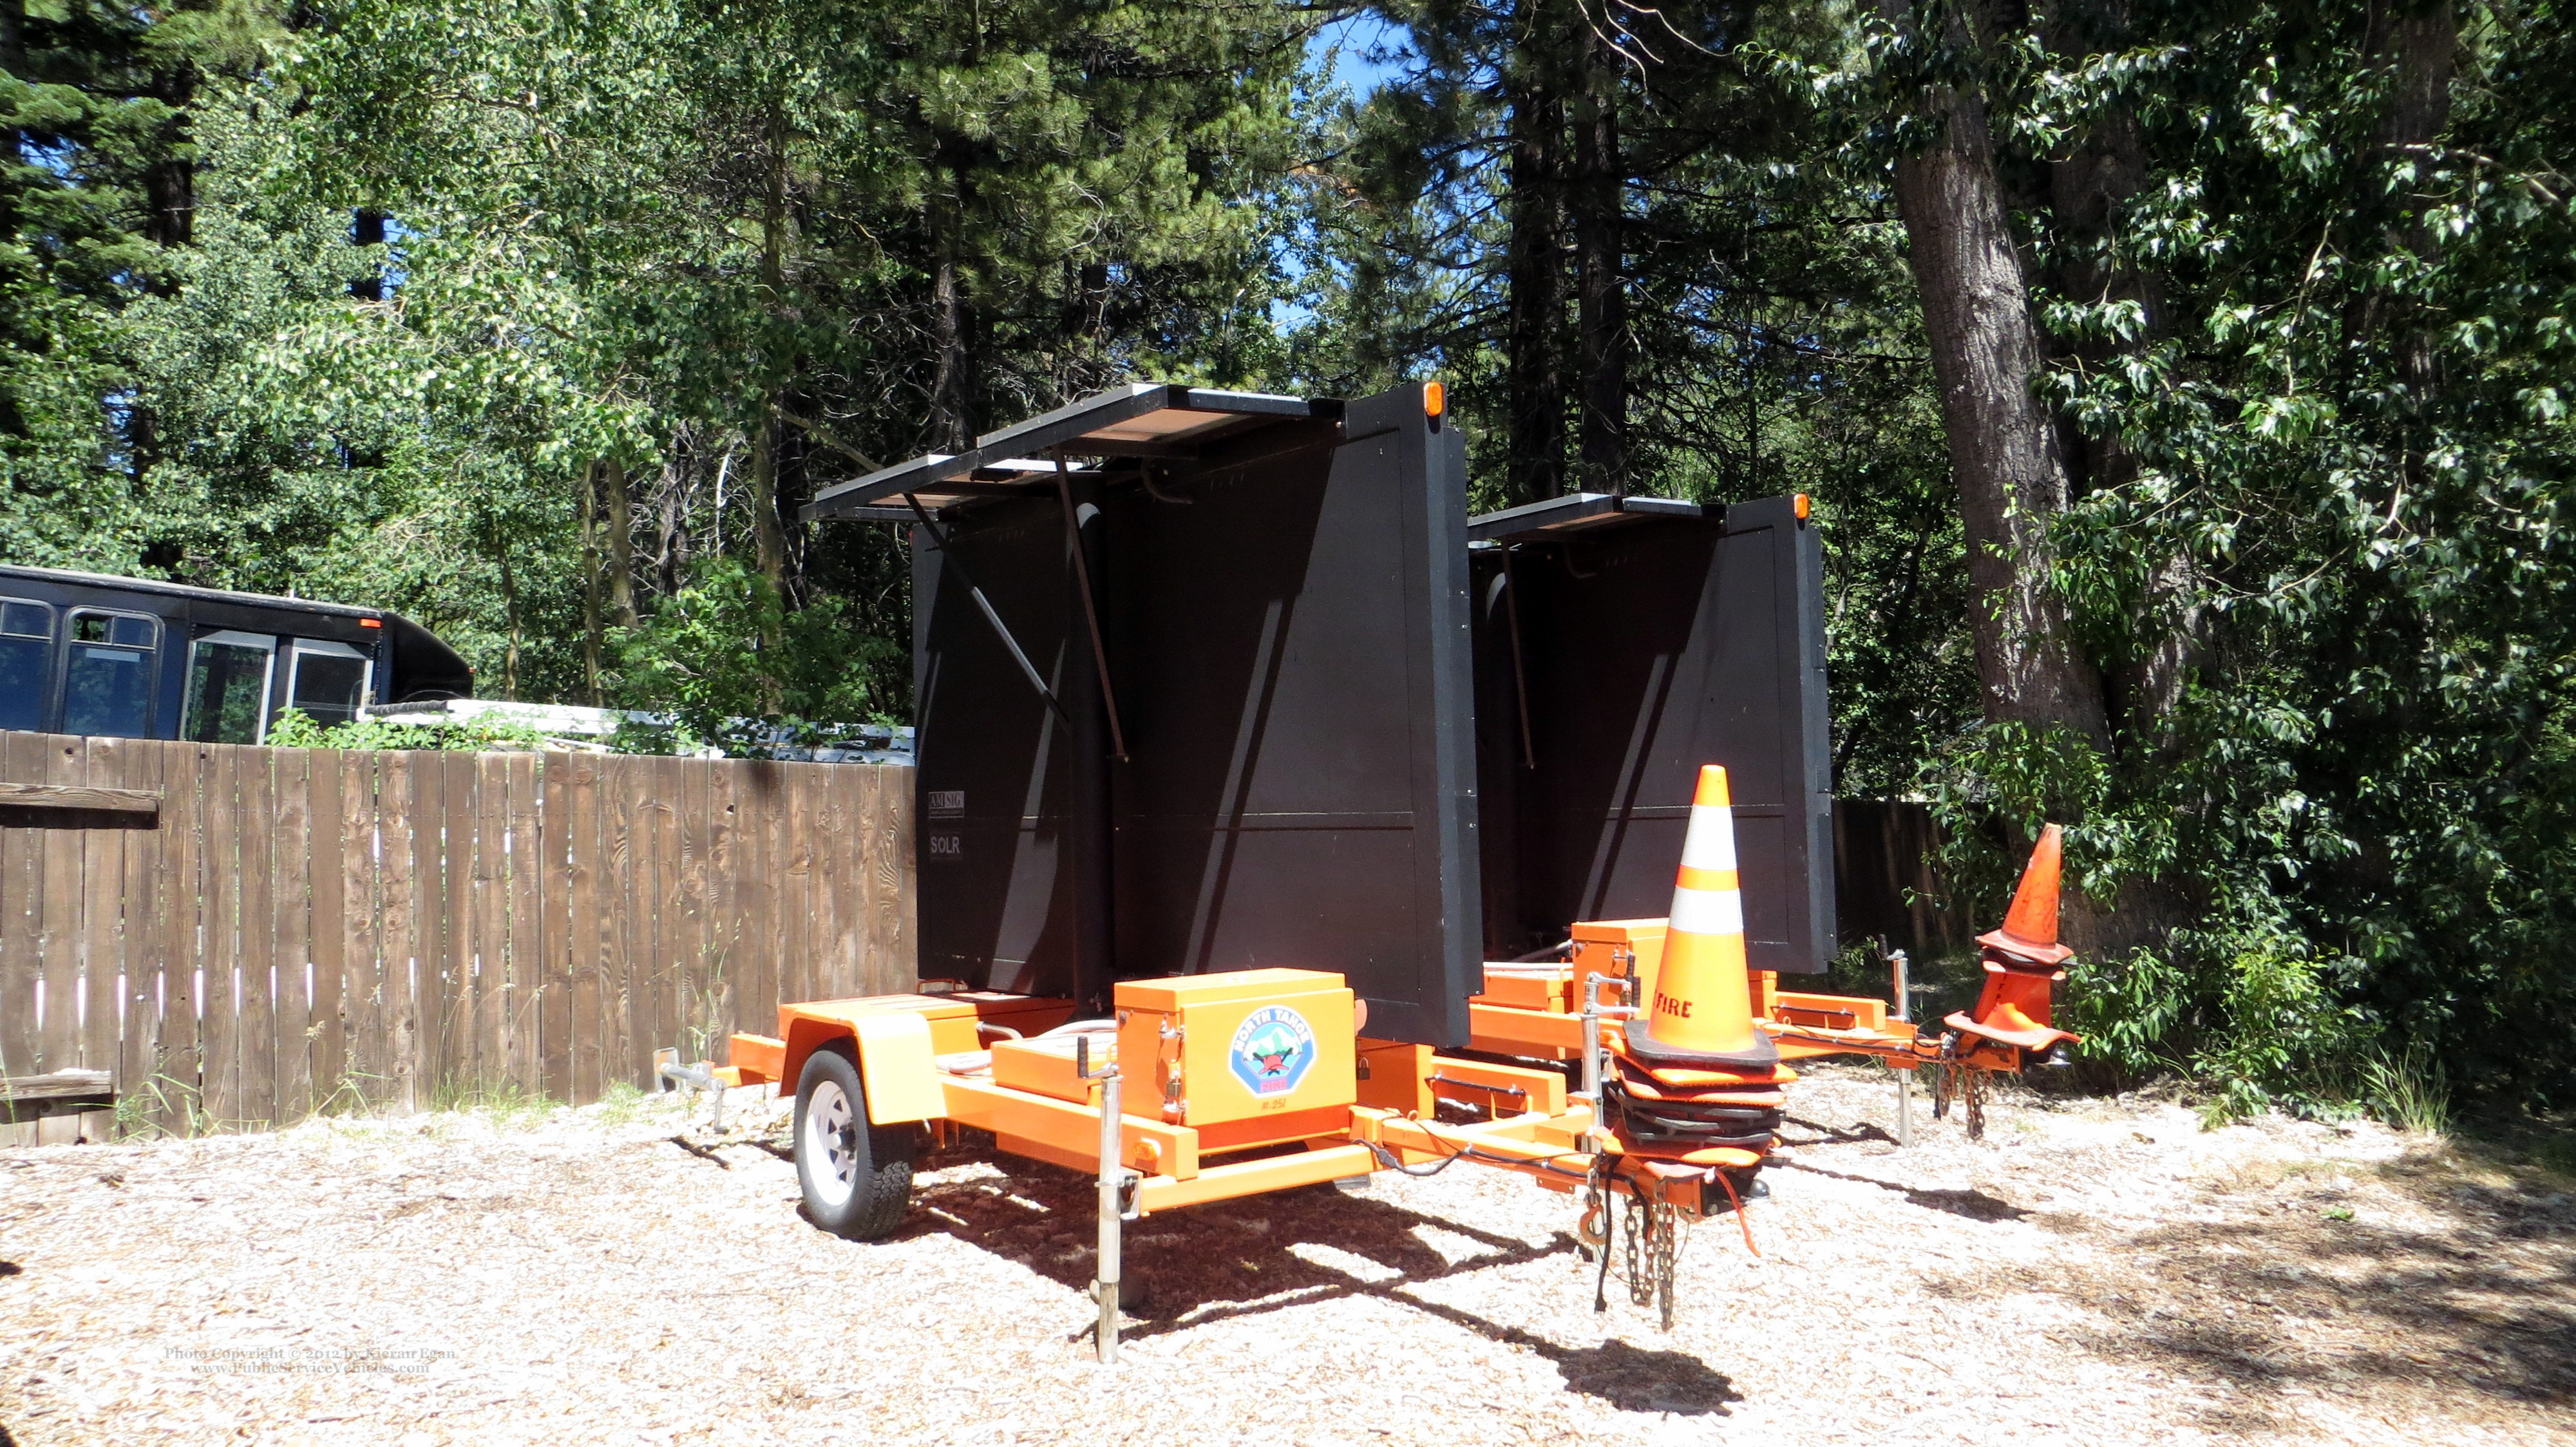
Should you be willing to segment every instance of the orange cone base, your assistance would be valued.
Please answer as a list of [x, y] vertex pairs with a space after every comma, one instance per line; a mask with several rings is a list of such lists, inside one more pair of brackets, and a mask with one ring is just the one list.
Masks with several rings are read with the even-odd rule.
[[1757, 1029], [1750, 1030], [1751, 1043], [1740, 1051], [1705, 1051], [1655, 1039], [1650, 1018], [1631, 1021], [1625, 1031], [1627, 1053], [1650, 1068], [1673, 1068], [1735, 1072], [1764, 1071], [1776, 1065], [1780, 1058], [1775, 1042], [1767, 1034]]
[[1658, 1079], [1646, 1084], [1634, 1074], [1623, 1073], [1623, 1083], [1631, 1094], [1641, 1099], [1654, 1100], [1721, 1101], [1727, 1105], [1751, 1109], [1785, 1109], [1786, 1094], [1783, 1090], [1758, 1087], [1739, 1087], [1715, 1089], [1656, 1088], [1664, 1084]]
[[1700, 1152], [1723, 1149], [1755, 1152], [1757, 1156], [1774, 1145], [1786, 1100], [1776, 1081], [1752, 1081], [1713, 1086], [1677, 1086], [1624, 1056], [1614, 1056], [1616, 1094], [1606, 1123], [1625, 1152], [1652, 1159], [1701, 1162]]
[[1678, 1090], [1691, 1090], [1732, 1087], [1738, 1088], [1775, 1089], [1800, 1079], [1797, 1071], [1786, 1065], [1735, 1070], [1715, 1070], [1670, 1066], [1653, 1066], [1628, 1054], [1614, 1043], [1613, 1054], [1624, 1065], [1641, 1071], [1656, 1085]]
[[1747, 1168], [1762, 1165], [1768, 1148], [1760, 1150], [1737, 1147], [1708, 1147], [1676, 1152], [1671, 1147], [1636, 1144], [1619, 1135], [1617, 1139], [1619, 1152], [1648, 1163], [1667, 1163], [1696, 1167]]
[[2078, 1037], [2053, 1027], [2053, 985], [2064, 973], [2046, 968], [2020, 968], [1992, 957], [1992, 951], [1984, 962], [1985, 984], [1973, 1013], [1961, 1012], [1946, 1017], [1945, 1025], [1980, 1039], [2025, 1050], [2043, 1050]]
[[1986, 948], [2014, 958], [2007, 963], [2024, 963], [2026, 967], [2054, 967], [2071, 958], [2075, 952], [2068, 946], [2053, 942], [2041, 942], [2020, 938], [2003, 929], [1998, 929], [1977, 937], [1977, 943]]
[[2078, 1043], [2080, 1036], [2030, 1021], [2011, 1005], [2005, 1005], [1991, 1012], [1987, 1020], [1980, 1022], [1959, 1011], [1946, 1016], [1944, 1024], [1965, 1034], [2027, 1050], [2043, 1050], [2060, 1043]]

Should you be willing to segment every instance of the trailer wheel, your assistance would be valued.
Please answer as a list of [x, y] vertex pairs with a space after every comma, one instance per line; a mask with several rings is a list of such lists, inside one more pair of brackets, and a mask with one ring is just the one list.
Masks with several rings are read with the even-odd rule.
[[804, 1204], [810, 1218], [821, 1228], [848, 1239], [875, 1240], [891, 1234], [900, 1225], [908, 1209], [914, 1162], [914, 1131], [909, 1125], [875, 1126], [867, 1120], [864, 1091], [854, 1059], [840, 1048], [825, 1048], [810, 1054], [801, 1071], [794, 1115], [794, 1155]]

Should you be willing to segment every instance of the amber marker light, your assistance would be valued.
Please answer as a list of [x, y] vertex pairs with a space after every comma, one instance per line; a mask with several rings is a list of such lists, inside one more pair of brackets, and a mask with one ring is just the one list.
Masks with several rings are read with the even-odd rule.
[[1801, 493], [1793, 495], [1793, 511], [1797, 520], [1804, 522], [1809, 519], [1811, 511], [1811, 500], [1808, 494]]
[[1443, 415], [1445, 411], [1445, 386], [1437, 380], [1426, 383], [1423, 395], [1423, 403], [1426, 416], [1435, 419]]

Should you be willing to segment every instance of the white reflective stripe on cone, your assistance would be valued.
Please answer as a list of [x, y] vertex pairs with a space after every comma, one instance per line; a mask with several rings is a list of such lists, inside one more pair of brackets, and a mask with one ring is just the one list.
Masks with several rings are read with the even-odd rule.
[[1681, 863], [1685, 867], [1730, 871], [1738, 868], [1731, 806], [1697, 805], [1691, 809]]
[[1668, 927], [1671, 932], [1716, 935], [1740, 935], [1745, 931], [1740, 890], [1711, 891], [1676, 887]]

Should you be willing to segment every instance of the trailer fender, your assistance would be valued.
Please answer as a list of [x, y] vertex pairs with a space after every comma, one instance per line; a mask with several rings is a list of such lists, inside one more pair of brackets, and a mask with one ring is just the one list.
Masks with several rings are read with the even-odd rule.
[[945, 1115], [945, 1098], [938, 1081], [929, 1022], [923, 1015], [910, 1011], [891, 1011], [848, 1018], [791, 1017], [786, 1024], [779, 1079], [782, 1096], [794, 1094], [806, 1060], [816, 1051], [839, 1046], [857, 1059], [870, 1122], [881, 1125], [925, 1121]]
[[863, 1016], [853, 1022], [869, 1121], [879, 1125], [927, 1121], [945, 1115], [945, 1100], [934, 1061], [930, 1023], [922, 1014], [907, 1011]]

